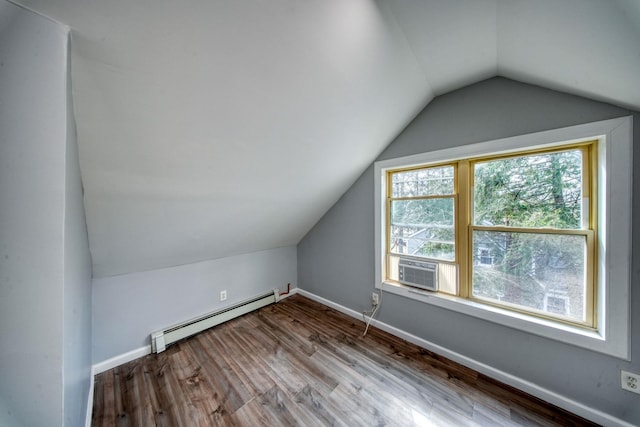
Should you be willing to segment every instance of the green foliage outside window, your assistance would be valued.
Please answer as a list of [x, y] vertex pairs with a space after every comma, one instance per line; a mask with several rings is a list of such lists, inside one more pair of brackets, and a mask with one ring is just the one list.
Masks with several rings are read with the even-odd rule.
[[499, 225], [515, 227], [548, 227], [564, 229], [580, 229], [581, 218], [582, 182], [582, 154], [580, 149], [560, 152], [541, 154], [496, 160], [475, 164], [474, 173], [474, 225]]
[[[542, 234], [533, 232], [537, 228], [566, 229], [580, 229], [582, 220], [582, 150], [573, 150], [494, 160], [475, 164], [474, 170], [473, 217], [474, 225], [488, 227], [515, 227], [521, 229], [528, 229], [532, 232], [474, 231], [474, 242], [473, 295], [542, 310], [545, 310], [545, 295], [559, 295], [571, 302], [569, 316], [582, 320], [583, 316], [585, 255], [586, 242], [584, 236], [574, 236], [559, 234]], [[480, 260], [480, 253], [485, 254], [485, 260]]]

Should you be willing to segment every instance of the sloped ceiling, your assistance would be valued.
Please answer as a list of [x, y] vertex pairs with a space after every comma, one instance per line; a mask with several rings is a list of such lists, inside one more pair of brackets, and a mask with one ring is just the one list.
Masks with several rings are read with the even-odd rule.
[[497, 75], [589, 97], [640, 110], [640, 10], [634, 0], [603, 1], [577, 0], [245, 0], [223, 1], [199, 0], [16, 0], [20, 4], [71, 27], [72, 79], [89, 236], [95, 276], [107, 276], [172, 266], [297, 243], [381, 151], [434, 96]]

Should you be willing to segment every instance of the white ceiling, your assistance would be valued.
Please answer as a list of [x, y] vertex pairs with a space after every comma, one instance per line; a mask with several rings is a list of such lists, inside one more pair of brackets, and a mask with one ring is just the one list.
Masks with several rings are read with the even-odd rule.
[[640, 7], [636, 0], [261, 0], [212, 1], [208, 0], [13, 0], [69, 26], [72, 31], [72, 80], [88, 228], [95, 276], [107, 276], [183, 264], [297, 243], [393, 138], [435, 96], [493, 76], [500, 75], [640, 110]]

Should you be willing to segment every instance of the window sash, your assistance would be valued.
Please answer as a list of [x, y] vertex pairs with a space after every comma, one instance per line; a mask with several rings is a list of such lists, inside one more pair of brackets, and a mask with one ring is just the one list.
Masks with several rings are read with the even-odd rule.
[[[386, 224], [386, 279], [390, 279], [389, 274], [389, 255], [404, 255], [391, 252], [391, 206], [393, 201], [434, 199], [439, 198], [454, 198], [455, 263], [458, 267], [459, 273], [457, 296], [474, 301], [540, 317], [585, 328], [595, 329], [597, 322], [596, 316], [597, 274], [596, 268], [597, 252], [596, 238], [597, 234], [597, 175], [596, 141], [587, 141], [576, 144], [564, 145], [550, 148], [484, 156], [480, 158], [463, 159], [452, 162], [429, 165], [420, 165], [402, 169], [388, 170], [386, 177], [387, 195]], [[587, 242], [585, 289], [585, 321], [583, 322], [538, 310], [505, 303], [496, 304], [495, 301], [473, 296], [472, 268], [473, 252], [473, 231], [500, 231], [504, 232], [567, 235], [580, 235], [585, 237]], [[515, 158], [539, 154], [555, 153], [579, 148], [582, 152], [582, 228], [571, 229], [494, 226], [473, 225], [473, 209], [474, 167], [476, 163], [509, 158]], [[431, 195], [411, 197], [392, 197], [392, 177], [394, 173], [423, 169], [436, 168], [444, 166], [454, 166], [454, 195]], [[441, 262], [452, 262], [449, 260], [437, 260]]]
[[583, 321], [560, 315], [503, 301], [498, 301], [473, 295], [473, 267], [470, 263], [465, 271], [465, 280], [460, 280], [460, 287], [466, 286], [466, 294], [470, 300], [527, 314], [533, 314], [538, 317], [596, 330], [596, 314], [595, 263], [594, 256], [596, 251], [595, 244], [595, 232], [590, 230], [531, 228], [475, 226], [470, 226], [467, 239], [469, 255], [469, 259], [473, 261], [474, 231], [484, 231], [523, 234], [570, 236], [584, 236], [586, 245], [585, 273], [584, 280], [585, 284], [584, 305], [585, 312]]

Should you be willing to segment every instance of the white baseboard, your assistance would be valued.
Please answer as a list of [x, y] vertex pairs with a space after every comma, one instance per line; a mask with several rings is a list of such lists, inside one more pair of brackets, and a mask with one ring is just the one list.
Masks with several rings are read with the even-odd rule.
[[87, 401], [86, 418], [85, 423], [85, 427], [92, 427], [92, 416], [93, 402], [95, 382], [95, 370], [93, 366], [91, 367], [90, 384]]
[[111, 358], [93, 365], [91, 369], [90, 387], [87, 400], [87, 407], [85, 425], [87, 427], [91, 427], [92, 421], [93, 402], [95, 382], [95, 375], [99, 374], [106, 371], [136, 359], [147, 355], [151, 353], [151, 346], [148, 345]]
[[[475, 360], [456, 352], [401, 330], [395, 327], [374, 319], [370, 324], [389, 333], [447, 358], [467, 367], [543, 400], [601, 425], [608, 426], [633, 427], [633, 425], [611, 415], [585, 405], [579, 402], [533, 383]], [[362, 313], [346, 307], [302, 289], [297, 288], [296, 293], [316, 301], [357, 319], [362, 320]]]
[[111, 358], [93, 365], [94, 375], [96, 375], [118, 366], [147, 355], [151, 353], [151, 348], [150, 344], [136, 349], [132, 350], [128, 352]]

